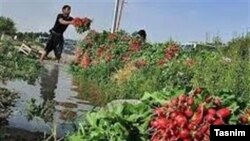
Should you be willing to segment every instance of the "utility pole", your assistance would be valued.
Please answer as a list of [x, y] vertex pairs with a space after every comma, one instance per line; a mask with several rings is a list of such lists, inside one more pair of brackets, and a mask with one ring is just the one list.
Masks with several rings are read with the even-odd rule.
[[118, 14], [119, 10], [120, 0], [116, 0], [114, 11], [113, 20], [111, 31], [111, 33], [114, 33], [116, 29], [117, 23]]
[[124, 6], [125, 2], [125, 0], [121, 0], [121, 7], [120, 8], [118, 20], [116, 30], [117, 32], [119, 30], [122, 16]]

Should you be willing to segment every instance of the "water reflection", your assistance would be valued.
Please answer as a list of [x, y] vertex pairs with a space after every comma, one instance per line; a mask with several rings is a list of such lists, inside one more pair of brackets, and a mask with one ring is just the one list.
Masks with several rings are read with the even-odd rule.
[[59, 67], [58, 65], [54, 65], [52, 70], [50, 71], [47, 70], [41, 74], [41, 78], [40, 87], [41, 85], [40, 91], [41, 97], [43, 101], [42, 104], [37, 104], [35, 99], [30, 99], [32, 100], [28, 101], [27, 111], [28, 119], [31, 120], [36, 116], [41, 118], [46, 122], [52, 122], [54, 118], [55, 107], [56, 101], [54, 100], [55, 96], [55, 91], [57, 87], [59, 72]]
[[41, 96], [43, 99], [45, 104], [47, 100], [53, 100], [55, 97], [55, 90], [57, 87], [59, 71], [59, 67], [58, 65], [54, 65], [53, 69], [49, 72], [51, 73], [42, 73], [41, 78], [41, 84], [40, 82], [41, 89], [40, 87]]
[[9, 81], [5, 84], [0, 85], [11, 90], [17, 92], [20, 98], [16, 100], [15, 105], [11, 110], [13, 111], [8, 118], [8, 127], [12, 128], [23, 129], [28, 131], [44, 133], [42, 132], [50, 133], [53, 122], [57, 125], [57, 131], [58, 136], [62, 136], [69, 132], [74, 130], [72, 120], [82, 117], [86, 112], [93, 108], [91, 104], [84, 99], [79, 96], [78, 91], [72, 90], [72, 87], [76, 88], [78, 85], [71, 84], [73, 80], [71, 75], [67, 73], [68, 67], [61, 65], [55, 65], [51, 63], [49, 64], [45, 64], [44, 66], [46, 70], [41, 71], [39, 79], [35, 83], [35, 85], [30, 85], [26, 83], [28, 81], [13, 80], [15, 81]]

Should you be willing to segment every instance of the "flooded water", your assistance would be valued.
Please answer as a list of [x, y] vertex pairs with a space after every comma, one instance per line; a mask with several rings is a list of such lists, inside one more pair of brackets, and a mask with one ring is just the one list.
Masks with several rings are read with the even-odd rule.
[[13, 111], [6, 121], [8, 121], [7, 126], [9, 128], [22, 129], [31, 132], [35, 132], [50, 133], [54, 124], [57, 126], [57, 132], [58, 136], [63, 136], [69, 131], [73, 131], [73, 122], [85, 113], [92, 108], [90, 103], [82, 99], [80, 99], [76, 90], [77, 86], [74, 85], [72, 77], [68, 72], [68, 68], [62, 65], [52, 64], [45, 64], [45, 70], [37, 80], [34, 85], [31, 85], [26, 82], [18, 80], [10, 81], [5, 84], [0, 84], [1, 87], [4, 87], [17, 92], [20, 97], [16, 100], [15, 105], [12, 109]]

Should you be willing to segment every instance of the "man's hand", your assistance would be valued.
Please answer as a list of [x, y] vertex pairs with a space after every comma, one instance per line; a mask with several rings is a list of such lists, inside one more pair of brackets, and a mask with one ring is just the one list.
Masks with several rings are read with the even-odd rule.
[[73, 19], [71, 22], [70, 20], [70, 24], [73, 24], [74, 23]]

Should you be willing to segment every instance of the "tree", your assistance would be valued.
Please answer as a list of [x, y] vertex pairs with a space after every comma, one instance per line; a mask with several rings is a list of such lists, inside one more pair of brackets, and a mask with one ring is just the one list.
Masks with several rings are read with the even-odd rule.
[[18, 39], [20, 40], [24, 40], [24, 34], [21, 32], [17, 32], [17, 34], [16, 34]]
[[10, 35], [15, 33], [16, 31], [16, 29], [15, 24], [13, 20], [7, 17], [0, 16], [0, 34], [4, 34], [2, 33], [7, 34], [9, 34]]

